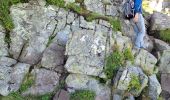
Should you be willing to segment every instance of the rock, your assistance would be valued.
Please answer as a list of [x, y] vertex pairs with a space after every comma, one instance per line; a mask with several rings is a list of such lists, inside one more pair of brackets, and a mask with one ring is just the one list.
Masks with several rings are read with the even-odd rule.
[[170, 50], [164, 50], [161, 56], [159, 63], [159, 71], [162, 73], [170, 73], [170, 62], [169, 64], [170, 60]]
[[47, 47], [43, 54], [43, 56], [41, 62], [42, 67], [44, 67], [50, 69], [54, 69], [58, 72], [63, 72], [64, 68], [64, 59], [65, 55], [64, 57], [65, 48], [62, 46], [60, 46], [57, 40], [57, 38], [56, 36], [53, 40], [53, 42], [48, 46], [50, 47]]
[[75, 0], [64, 0], [66, 5], [70, 3], [75, 3]]
[[[170, 74], [161, 74], [161, 83], [162, 91], [166, 91], [167, 93], [166, 94], [168, 94], [170, 99], [170, 86], [169, 87], [170, 79]], [[164, 94], [165, 94], [165, 93], [164, 93]]]
[[150, 30], [153, 31], [163, 30], [170, 29], [170, 16], [168, 16], [165, 14], [158, 12], [154, 12], [151, 18], [151, 26]]
[[100, 82], [95, 79], [91, 77], [86, 75], [76, 74], [71, 74], [66, 78], [66, 82], [68, 89], [75, 90], [90, 90], [95, 92], [96, 94], [96, 96], [100, 96], [103, 97], [104, 100], [110, 100], [111, 91], [109, 87], [106, 86], [99, 83]]
[[157, 100], [161, 92], [162, 91], [161, 86], [157, 79], [156, 75], [155, 74], [151, 76], [149, 76], [149, 96], [151, 99], [152, 100]]
[[156, 56], [155, 58], [151, 53], [150, 53], [147, 51], [143, 49], [139, 50], [135, 55], [134, 53], [135, 57], [135, 61], [134, 59], [135, 65], [140, 66], [145, 73], [149, 74], [153, 74], [155, 66], [157, 62]]
[[113, 100], [122, 100], [122, 97], [120, 95], [116, 94], [113, 95]]
[[[10, 93], [15, 92], [19, 89], [24, 78], [27, 73], [28, 73], [30, 66], [29, 64], [20, 63], [15, 64], [16, 63], [16, 61], [12, 59], [8, 58], [5, 58], [4, 61], [7, 60], [8, 64], [3, 63], [0, 61], [1, 64], [0, 69], [0, 94], [4, 96], [6, 96]], [[16, 65], [12, 66], [14, 67], [10, 67], [14, 64]], [[3, 59], [2, 57], [1, 60]], [[11, 64], [10, 62], [11, 60]]]
[[121, 52], [122, 52], [126, 49], [128, 48], [131, 49], [132, 47], [132, 41], [130, 40], [131, 39], [125, 36], [122, 36], [121, 33], [117, 33], [117, 35], [116, 33], [114, 37], [115, 39], [115, 43], [118, 47]]
[[57, 33], [56, 37], [59, 45], [64, 46], [65, 46], [69, 38], [69, 34], [71, 33], [70, 28], [70, 26], [68, 26], [64, 29], [66, 30], [63, 30]]
[[84, 0], [84, 3], [88, 11], [89, 10], [93, 12], [98, 13], [102, 15], [106, 14], [105, 13], [104, 4], [103, 6], [102, 0]]
[[59, 80], [60, 74], [56, 73], [56, 72], [44, 69], [35, 69], [31, 72], [34, 77], [35, 75], [35, 82], [30, 88], [21, 94], [25, 96], [28, 95], [42, 95], [53, 92], [55, 89], [59, 84]]
[[6, 43], [5, 42], [5, 30], [0, 24], [0, 56], [8, 56], [8, 48]]
[[91, 21], [92, 22], [88, 22], [83, 18], [85, 17], [80, 16], [80, 27], [93, 30], [95, 29], [95, 24], [96, 24], [95, 20]]
[[170, 50], [170, 45], [163, 41], [158, 39], [154, 39], [154, 43], [155, 47], [154, 47], [156, 50], [157, 51]]
[[[136, 97], [139, 96], [143, 89], [147, 86], [148, 80], [148, 78], [139, 67], [129, 66], [131, 67], [128, 67], [124, 68], [123, 72], [121, 68], [121, 73], [122, 73], [121, 76], [118, 76], [121, 78], [117, 78], [114, 80], [118, 82], [113, 85], [117, 88], [116, 89], [124, 91], [127, 91]], [[120, 73], [118, 74], [119, 75], [120, 75]], [[138, 85], [136, 84], [139, 83]], [[136, 85], [138, 86], [133, 86]], [[118, 77], [117, 75], [116, 77]]]
[[12, 18], [14, 22], [15, 27], [11, 32], [11, 41], [12, 41], [10, 45], [10, 52], [16, 60], [17, 59], [19, 58], [19, 61], [31, 64], [36, 64], [41, 58], [42, 54], [45, 49], [48, 42], [48, 40], [50, 36], [53, 32], [57, 23], [54, 16], [56, 16], [56, 12], [58, 9], [53, 6], [44, 6], [35, 4], [30, 2], [31, 3], [26, 3], [14, 5], [11, 7], [10, 12]]
[[106, 5], [106, 15], [111, 16], [118, 16], [119, 15], [117, 6], [111, 5]]
[[67, 41], [66, 49], [66, 53], [64, 54], [68, 55], [68, 59], [66, 63], [65, 68], [66, 68], [68, 72], [73, 73], [88, 74], [86, 75], [101, 76], [103, 73], [104, 62], [105, 56], [105, 52], [107, 52], [105, 49], [106, 41], [106, 37], [103, 35], [107, 33], [104, 33], [100, 32], [96, 31], [96, 32], [92, 30], [84, 30], [80, 29], [82, 30], [78, 30], [72, 34], [75, 34], [71, 36], [68, 42]]
[[53, 100], [70, 100], [70, 96], [68, 92], [64, 90], [59, 90], [61, 91], [57, 92], [53, 98]]

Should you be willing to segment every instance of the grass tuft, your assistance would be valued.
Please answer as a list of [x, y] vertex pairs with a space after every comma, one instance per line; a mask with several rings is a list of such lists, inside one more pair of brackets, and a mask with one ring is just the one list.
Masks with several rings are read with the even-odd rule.
[[77, 91], [71, 94], [70, 99], [71, 100], [95, 100], [95, 95], [96, 95], [93, 91], [85, 90], [77, 90]]

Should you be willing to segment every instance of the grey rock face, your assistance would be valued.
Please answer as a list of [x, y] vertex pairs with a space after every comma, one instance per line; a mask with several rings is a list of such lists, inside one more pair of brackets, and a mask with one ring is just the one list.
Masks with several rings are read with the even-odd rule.
[[158, 39], [154, 39], [155, 48], [157, 51], [170, 50], [170, 45], [163, 41]]
[[157, 100], [161, 92], [162, 91], [161, 86], [157, 79], [156, 75], [151, 75], [153, 76], [149, 76], [149, 95], [152, 100]]
[[105, 13], [104, 4], [103, 6], [102, 0], [84, 0], [84, 3], [87, 8], [87, 10], [88, 10], [98, 13], [102, 15], [106, 14]]
[[170, 16], [168, 16], [165, 14], [163, 14], [158, 12], [154, 12], [151, 18], [151, 31], [159, 30], [163, 30], [168, 29], [170, 28]]
[[[128, 90], [131, 94], [135, 96], [139, 96], [143, 89], [147, 86], [148, 80], [148, 78], [139, 67], [130, 66], [130, 67], [125, 68], [122, 72], [122, 74], [118, 73], [120, 74], [117, 74], [122, 76], [119, 76], [119, 80], [118, 78], [116, 79], [117, 83], [118, 84], [114, 84], [116, 88], [116, 89], [125, 91]], [[128, 86], [133, 84], [130, 83], [133, 81], [138, 82], [141, 84], [137, 87], [140, 89], [134, 89], [132, 88], [136, 86]], [[135, 80], [137, 79], [134, 79], [134, 77], [139, 79]]]
[[10, 52], [16, 60], [17, 59], [19, 58], [20, 61], [23, 62], [31, 64], [36, 64], [40, 59], [42, 54], [45, 49], [48, 42], [49, 37], [53, 32], [55, 28], [56, 23], [57, 23], [54, 18], [55, 15], [56, 17], [56, 10], [58, 9], [52, 6], [45, 7], [43, 6], [38, 6], [37, 4], [25, 3], [26, 4], [21, 4], [13, 5], [10, 10], [11, 14], [12, 19], [13, 17], [15, 27], [12, 31], [11, 33], [11, 37]]
[[8, 56], [8, 51], [7, 44], [5, 42], [5, 30], [0, 24], [0, 56]]
[[163, 93], [164, 91], [168, 92], [165, 94], [168, 94], [170, 99], [170, 85], [169, 87], [170, 79], [170, 74], [168, 74], [164, 73], [166, 74], [161, 74], [161, 85]]
[[61, 90], [58, 92], [57, 92], [53, 98], [53, 100], [70, 100], [70, 96], [68, 92], [69, 91]]
[[50, 69], [54, 69], [59, 72], [63, 72], [64, 66], [64, 55], [65, 49], [64, 47], [59, 45], [57, 41], [57, 37], [56, 36], [53, 40], [53, 42], [48, 46], [50, 47], [47, 47], [43, 54], [43, 56], [41, 62], [42, 67], [44, 67]]
[[134, 53], [135, 57], [135, 62], [134, 60], [135, 64], [136, 65], [140, 66], [145, 73], [149, 74], [153, 74], [155, 65], [157, 62], [157, 60], [152, 54], [145, 50], [142, 49], [137, 52], [136, 53], [135, 55]]
[[108, 33], [97, 32], [96, 30], [96, 32], [92, 30], [78, 30], [72, 34], [75, 34], [69, 37], [71, 37], [68, 42], [66, 46], [66, 52], [65, 54], [69, 56], [67, 61], [65, 67], [66, 68], [68, 72], [73, 73], [87, 74], [88, 75], [98, 76], [102, 75], [103, 71], [104, 63], [106, 43], [106, 37], [102, 34], [106, 34]]
[[170, 50], [164, 50], [161, 56], [159, 66], [159, 70], [163, 73], [170, 73]]
[[56, 73], [56, 72], [44, 69], [35, 69], [30, 73], [34, 74], [32, 75], [35, 76], [35, 84], [29, 88], [27, 88], [29, 89], [22, 94], [25, 95], [42, 95], [44, 94], [53, 92], [56, 87], [58, 86], [59, 82], [59, 80], [60, 74]]
[[[29, 64], [19, 63], [16, 64], [16, 61], [12, 59], [4, 57], [3, 56], [0, 60], [0, 66], [1, 64], [0, 69], [0, 94], [4, 96], [7, 96], [9, 93], [17, 91], [19, 89], [22, 82], [26, 74], [28, 73], [30, 66]], [[15, 65], [12, 67], [10, 66]]]
[[111, 92], [109, 88], [108, 87], [101, 84], [95, 79], [89, 76], [78, 74], [70, 74], [66, 79], [66, 83], [69, 90], [85, 90], [83, 89], [88, 90], [90, 90], [95, 92], [97, 96], [100, 96], [104, 98], [104, 100], [110, 100], [110, 96]]

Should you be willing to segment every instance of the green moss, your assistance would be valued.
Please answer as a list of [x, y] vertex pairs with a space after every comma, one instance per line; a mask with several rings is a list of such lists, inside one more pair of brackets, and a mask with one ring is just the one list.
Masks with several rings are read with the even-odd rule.
[[133, 74], [130, 75], [131, 79], [130, 83], [128, 87], [128, 91], [133, 91], [131, 90], [135, 91], [139, 91], [141, 88], [141, 84], [138, 76], [137, 76]]
[[55, 5], [59, 7], [65, 7], [65, 3], [64, 0], [46, 0], [47, 3], [53, 5]]
[[159, 36], [161, 37], [159, 38], [165, 41], [170, 43], [170, 29], [165, 29], [167, 30], [161, 30]]
[[112, 29], [116, 31], [121, 31], [121, 27], [120, 20], [116, 19], [114, 19], [110, 18], [109, 21], [112, 26]]
[[71, 94], [70, 96], [70, 100], [95, 100], [95, 95], [96, 95], [93, 91], [85, 90], [80, 90], [76, 91], [76, 92]]
[[106, 59], [106, 65], [104, 71], [104, 72], [106, 75], [108, 79], [112, 79], [115, 74], [116, 76], [116, 73], [120, 66], [121, 67], [123, 65], [123, 61], [124, 62], [122, 53], [118, 51], [120, 50], [116, 49], [115, 49], [112, 54], [108, 57]]

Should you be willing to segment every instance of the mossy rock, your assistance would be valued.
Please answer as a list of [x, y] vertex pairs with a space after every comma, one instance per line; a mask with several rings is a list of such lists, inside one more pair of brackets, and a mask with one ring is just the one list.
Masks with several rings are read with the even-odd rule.
[[87, 90], [78, 90], [76, 91], [70, 95], [70, 100], [95, 100], [95, 94], [96, 96], [95, 92]]
[[159, 33], [159, 38], [166, 42], [170, 43], [170, 29], [165, 29], [167, 30], [161, 30]]

